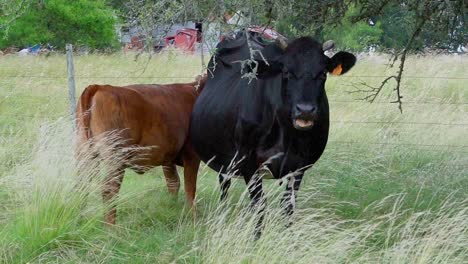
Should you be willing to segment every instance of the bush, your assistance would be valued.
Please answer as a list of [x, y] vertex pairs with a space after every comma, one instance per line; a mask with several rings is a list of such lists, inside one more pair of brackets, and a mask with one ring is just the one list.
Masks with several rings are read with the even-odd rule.
[[27, 13], [16, 20], [8, 29], [8, 33], [4, 38], [0, 39], [0, 48], [4, 48], [12, 46], [24, 47], [40, 43], [44, 44], [48, 43], [62, 50], [67, 42], [79, 46], [86, 46], [95, 49], [115, 48], [118, 43], [114, 26], [117, 21], [112, 9], [107, 6], [104, 1], [82, 0], [73, 1], [61, 0], [49, 0], [39, 4], [34, 4]]
[[353, 23], [349, 20], [353, 15], [357, 15], [357, 9], [353, 8], [350, 8], [349, 12], [343, 20], [341, 24], [335, 27], [328, 26], [324, 28], [323, 34], [325, 40], [330, 39], [334, 40], [338, 47], [341, 48], [357, 51], [365, 50], [365, 49], [375, 45], [379, 45], [381, 36], [384, 34], [379, 21], [373, 27], [364, 22], [359, 22]]

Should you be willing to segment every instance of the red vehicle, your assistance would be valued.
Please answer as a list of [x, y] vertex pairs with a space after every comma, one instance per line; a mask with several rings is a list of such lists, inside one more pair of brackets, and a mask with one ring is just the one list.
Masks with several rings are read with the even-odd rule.
[[166, 46], [173, 46], [187, 52], [193, 53], [195, 50], [195, 44], [197, 43], [201, 43], [201, 35], [197, 29], [185, 28], [184, 29], [178, 30], [177, 31], [175, 35], [166, 37], [165, 42]]
[[283, 37], [280, 33], [273, 29], [268, 27], [258, 26], [253, 26], [248, 28], [248, 30], [252, 32], [262, 33], [265, 38], [267, 39], [274, 40], [278, 37], [280, 36]]
[[[175, 35], [165, 37], [165, 43], [166, 47], [168, 46], [172, 46], [182, 50], [185, 52], [193, 53], [196, 49], [196, 43], [202, 43], [202, 34], [197, 29], [187, 28], [177, 30]], [[262, 33], [265, 38], [268, 39], [273, 40], [282, 35], [273, 29], [272, 28], [257, 26], [252, 26], [247, 29], [252, 32]], [[222, 36], [218, 39], [221, 41], [225, 38]]]

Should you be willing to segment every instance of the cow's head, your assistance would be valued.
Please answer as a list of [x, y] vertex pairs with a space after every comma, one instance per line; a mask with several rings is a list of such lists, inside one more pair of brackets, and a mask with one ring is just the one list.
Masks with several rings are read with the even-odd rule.
[[259, 78], [266, 78], [280, 74], [283, 79], [283, 101], [287, 104], [290, 109], [290, 116], [293, 127], [299, 130], [306, 130], [311, 129], [318, 120], [322, 108], [322, 104], [327, 101], [322, 100], [325, 95], [325, 84], [328, 74], [339, 75], [343, 74], [353, 67], [356, 61], [356, 57], [351, 53], [340, 51], [330, 58], [323, 53], [333, 47], [333, 43], [329, 41], [325, 42], [323, 45], [308, 37], [302, 37], [288, 43], [283, 39], [277, 39], [276, 43], [265, 48], [264, 52], [268, 63], [264, 63], [263, 59], [259, 60], [258, 75]]

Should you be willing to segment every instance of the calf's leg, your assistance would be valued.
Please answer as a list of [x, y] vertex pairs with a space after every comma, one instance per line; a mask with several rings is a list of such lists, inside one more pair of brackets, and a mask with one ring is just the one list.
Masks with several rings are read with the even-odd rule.
[[195, 202], [196, 190], [196, 184], [198, 171], [200, 162], [199, 158], [193, 150], [191, 146], [187, 146], [184, 151], [183, 157], [184, 175], [184, 186], [187, 203], [189, 204], [192, 209], [194, 219], [196, 219], [196, 206]]
[[103, 200], [106, 206], [110, 206], [110, 207], [105, 216], [105, 222], [113, 226], [116, 222], [116, 215], [117, 211], [116, 210], [115, 199], [119, 192], [122, 182], [124, 175], [124, 168], [117, 168], [115, 169], [111, 169], [103, 185], [102, 192]]
[[178, 193], [180, 188], [180, 181], [178, 173], [175, 164], [171, 163], [172, 164], [167, 164], [163, 166], [163, 170], [166, 181], [168, 192], [176, 196], [177, 196]]

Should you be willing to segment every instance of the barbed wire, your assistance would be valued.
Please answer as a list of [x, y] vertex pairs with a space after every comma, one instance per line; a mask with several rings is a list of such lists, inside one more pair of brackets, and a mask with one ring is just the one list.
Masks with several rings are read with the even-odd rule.
[[[447, 167], [454, 168], [458, 170], [461, 169], [465, 170], [468, 169], [468, 166], [463, 164], [458, 164], [451, 162], [443, 162], [437, 161], [439, 162], [430, 161], [432, 162], [416, 161], [394, 160], [382, 160], [383, 164], [377, 164], [380, 165], [386, 165], [389, 163], [395, 163], [402, 164], [415, 165], [419, 167], [428, 167], [432, 168], [443, 167]], [[340, 164], [341, 164], [345, 163], [351, 165], [356, 165], [356, 163], [364, 163], [368, 162], [368, 160], [364, 160], [346, 159], [338, 159], [334, 160]], [[376, 162], [373, 159], [372, 162]]]
[[[22, 98], [33, 100], [59, 99], [64, 99], [68, 101], [69, 97], [62, 95], [37, 95], [31, 96], [33, 95], [15, 94], [7, 94], [7, 98], [14, 98], [15, 95], [21, 95]], [[375, 101], [371, 103], [367, 101], [359, 100], [342, 100], [331, 98], [329, 98], [328, 102], [333, 103], [357, 104], [364, 104], [368, 105], [377, 104], [385, 104], [389, 105], [393, 103], [386, 101]], [[405, 104], [426, 105], [468, 105], [468, 102], [455, 102], [433, 101], [405, 101]], [[66, 93], [65, 89], [63, 92]]]
[[335, 123], [356, 124], [394, 124], [415, 125], [427, 125], [448, 126], [468, 126], [468, 123], [448, 123], [428, 122], [418, 122], [398, 121], [365, 121], [345, 120], [333, 120], [330, 122]]
[[[406, 76], [406, 75], [402, 77], [403, 81], [405, 79], [434, 79], [449, 80], [453, 79], [454, 80], [467, 80], [468, 78], [468, 77], [453, 77], [433, 76]], [[363, 75], [359, 76], [355, 75], [343, 75], [335, 78], [387, 78], [392, 76], [382, 75]]]
[[[88, 79], [195, 79], [195, 75], [193, 76], [160, 76], [75, 76], [75, 78]], [[8, 78], [12, 79], [17, 78], [33, 78], [54, 79], [62, 79], [66, 80], [67, 78], [68, 77], [58, 76], [36, 76], [30, 75], [32, 76], [22, 75], [14, 75], [10, 76], [0, 76], [0, 79], [4, 78]]]
[[[84, 76], [76, 75], [75, 78], [92, 79], [99, 79], [103, 78], [108, 79], [146, 79], [150, 78], [153, 79], [193, 79], [195, 76]], [[468, 77], [454, 77], [432, 76], [404, 76], [403, 79], [429, 79], [452, 80], [468, 80]], [[47, 75], [49, 76], [35, 75], [3, 75], [5, 76], [0, 76], [0, 78], [33, 78], [56, 79], [66, 79], [66, 76], [53, 76]], [[332, 77], [335, 78], [385, 78], [391, 76], [381, 75], [345, 75], [338, 77]]]
[[[436, 126], [461, 126], [463, 127], [468, 126], [468, 123], [450, 123], [428, 122], [421, 122], [399, 121], [371, 121], [351, 120], [332, 120], [329, 122], [336, 124], [373, 124], [396, 125], [413, 125]], [[38, 115], [20, 114], [2, 113], [0, 116], [8, 116], [16, 118], [22, 118], [20, 117], [29, 118], [59, 118], [64, 116], [44, 116]]]
[[[452, 102], [432, 101], [406, 101], [403, 103], [408, 104], [415, 104], [440, 105], [468, 105], [468, 102]], [[329, 99], [329, 102], [338, 103], [357, 103], [362, 104], [364, 103], [369, 105], [374, 104], [392, 104], [391, 102], [385, 101], [378, 101], [370, 102], [358, 99], [356, 100], [339, 100]]]
[[[420, 152], [437, 152], [441, 154], [453, 153], [452, 154], [468, 153], [468, 149], [468, 145], [460, 145], [442, 144], [404, 143], [378, 142], [351, 141], [335, 140], [329, 140], [326, 148], [335, 147], [351, 146], [356, 148], [360, 148], [372, 146], [377, 146], [396, 147], [403, 148], [406, 150]], [[3, 135], [0, 132], [0, 136], [11, 136], [11, 133], [7, 133]], [[69, 146], [68, 144], [63, 146]], [[427, 147], [425, 148], [419, 148], [421, 147]], [[382, 151], [383, 149], [378, 148]]]
[[[372, 145], [377, 146], [413, 147], [412, 150], [423, 151], [443, 151], [439, 148], [448, 148], [452, 151], [466, 153], [468, 152], [463, 150], [468, 148], [468, 145], [431, 144], [409, 143], [375, 142], [365, 142], [334, 140], [330, 140], [331, 145], [337, 144], [341, 145], [366, 146]], [[412, 126], [416, 125], [427, 126], [453, 126], [464, 127], [468, 126], [468, 123], [432, 122], [391, 121], [371, 120], [332, 120], [331, 123], [338, 124], [353, 124], [370, 125], [375, 124], [392, 126], [393, 125], [399, 125]], [[182, 79], [193, 80], [196, 76], [75, 76], [76, 79]], [[0, 117], [9, 117], [21, 120], [34, 118], [53, 119], [64, 117], [63, 115], [53, 116], [32, 115], [5, 113], [1, 113]], [[468, 102], [453, 102], [431, 101], [409, 101], [404, 104], [429, 105], [468, 105]], [[21, 75], [9, 75], [5, 76], [0, 76], [0, 80], [6, 78], [29, 78], [52, 79], [61, 79], [66, 80], [67, 76]], [[439, 79], [448, 80], [452, 79], [457, 80], [467, 80], [468, 77], [452, 77], [430, 76], [404, 76], [404, 78], [411, 79]], [[68, 101], [68, 97], [60, 95], [60, 96], [53, 95], [49, 96], [40, 95], [36, 96], [26, 95], [21, 95], [22, 98], [36, 99], [40, 100], [45, 99], [63, 99]], [[370, 104], [369, 102], [358, 100], [339, 100], [330, 99], [329, 103], [337, 103], [354, 104], [358, 103], [365, 104]], [[346, 78], [382, 78], [388, 76], [382, 75], [364, 75], [360, 76], [354, 75], [345, 75]], [[2, 102], [9, 98], [15, 98], [15, 95], [10, 94], [1, 101]], [[379, 101], [372, 103], [381, 104], [389, 104], [389, 102]], [[414, 147], [430, 147], [423, 149], [414, 149]]]
[[[402, 143], [380, 142], [375, 142], [353, 141], [333, 140], [329, 140], [326, 148], [335, 147], [343, 147], [345, 144], [347, 147], [351, 146], [355, 148], [367, 148], [370, 146], [379, 146], [379, 151], [381, 146], [399, 148], [403, 148], [406, 150], [421, 152], [437, 152], [440, 154], [453, 153], [459, 153], [468, 154], [468, 145], [463, 145], [437, 144]], [[420, 148], [424, 146], [426, 148]]]
[[[341, 146], [345, 145], [357, 147], [379, 146], [383, 146], [400, 147], [409, 148], [414, 151], [432, 152], [451, 153], [468, 153], [467, 149], [468, 145], [437, 144], [415, 143], [407, 143], [385, 142], [372, 142], [356, 141], [334, 140], [329, 140], [329, 146]], [[23, 120], [29, 118], [55, 119], [60, 118], [64, 118], [64, 116], [42, 116], [38, 115], [2, 114], [0, 117], [5, 116], [9, 116], [14, 118], [18, 120]], [[379, 124], [383, 123], [387, 124], [402, 123], [402, 122], [378, 122], [356, 121], [345, 121], [349, 123], [352, 122], [357, 123], [361, 122], [365, 124], [366, 123], [375, 123]], [[421, 123], [427, 125], [449, 125], [444, 123]], [[422, 124], [417, 122], [403, 122], [405, 124]], [[468, 126], [468, 124], [453, 124], [460, 126]], [[343, 121], [330, 121], [333, 123], [339, 122], [344, 123]]]
[[414, 146], [433, 147], [437, 147], [456, 148], [468, 148], [468, 145], [460, 145], [440, 144], [428, 144], [408, 143], [402, 143], [382, 142], [363, 142], [351, 141], [333, 140], [328, 141], [331, 143], [349, 144], [351, 145], [356, 144], [361, 145], [365, 144], [372, 145], [378, 145], [399, 146]]

